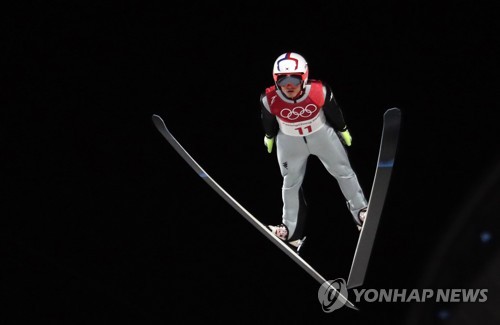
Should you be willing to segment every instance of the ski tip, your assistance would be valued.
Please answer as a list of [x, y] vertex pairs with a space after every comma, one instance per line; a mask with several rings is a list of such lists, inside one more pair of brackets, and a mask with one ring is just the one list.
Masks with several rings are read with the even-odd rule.
[[154, 123], [158, 125], [158, 123], [163, 124], [165, 124], [163, 120], [159, 115], [155, 114], [153, 114], [152, 117], [153, 124]]
[[385, 114], [392, 113], [399, 113], [402, 111], [397, 107], [394, 107], [387, 109], [385, 113]]
[[160, 130], [162, 129], [166, 129], [165, 123], [161, 117], [159, 115], [153, 114], [152, 117], [152, 122], [155, 126], [156, 128]]
[[387, 109], [383, 115], [384, 120], [393, 120], [391, 121], [401, 120], [402, 114], [400, 109], [396, 107], [392, 107], [394, 108]]

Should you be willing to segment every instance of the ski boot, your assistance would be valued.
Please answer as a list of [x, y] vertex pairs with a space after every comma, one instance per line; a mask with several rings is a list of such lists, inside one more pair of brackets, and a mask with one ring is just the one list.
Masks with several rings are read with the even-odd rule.
[[359, 220], [361, 221], [361, 225], [357, 224], [357, 227], [360, 232], [366, 219], [367, 212], [367, 208], [364, 208], [360, 210], [358, 214]]
[[288, 229], [286, 225], [285, 224], [281, 224], [277, 226], [268, 226], [268, 227], [273, 234], [274, 235], [286, 243], [299, 255], [305, 241], [306, 237], [299, 239], [291, 241], [288, 240]]

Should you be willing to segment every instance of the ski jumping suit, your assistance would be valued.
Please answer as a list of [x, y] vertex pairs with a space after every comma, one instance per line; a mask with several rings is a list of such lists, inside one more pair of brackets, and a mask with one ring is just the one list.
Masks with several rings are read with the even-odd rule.
[[336, 131], [342, 131], [347, 129], [342, 112], [335, 99], [329, 86], [317, 80], [311, 80], [305, 85], [303, 94], [296, 99], [290, 99], [274, 86], [266, 89], [265, 93], [261, 95], [261, 115], [263, 127], [267, 136], [276, 138], [277, 156], [283, 181], [282, 192], [283, 207], [282, 222], [288, 227], [288, 240], [301, 239], [306, 211], [304, 197], [301, 186], [304, 178], [308, 157], [312, 155], [317, 156], [330, 174], [336, 179], [347, 202], [348, 207], [356, 222], [359, 223], [358, 213], [362, 209], [367, 207], [367, 202], [358, 181], [357, 177], [350, 164], [346, 151]]

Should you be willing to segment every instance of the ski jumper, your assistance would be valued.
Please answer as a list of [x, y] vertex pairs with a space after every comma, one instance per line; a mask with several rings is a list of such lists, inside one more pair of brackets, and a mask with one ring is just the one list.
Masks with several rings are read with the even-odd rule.
[[283, 180], [282, 193], [283, 207], [282, 222], [288, 227], [288, 240], [301, 239], [306, 214], [305, 201], [301, 186], [305, 175], [307, 162], [310, 155], [317, 156], [330, 174], [336, 179], [345, 198], [349, 209], [354, 219], [359, 221], [358, 214], [360, 210], [367, 207], [367, 202], [359, 183], [356, 175], [351, 166], [344, 147], [336, 132], [347, 128], [341, 111], [328, 85], [316, 80], [310, 80], [305, 86], [302, 95], [296, 99], [290, 99], [274, 86], [267, 88], [265, 93], [261, 97], [261, 114], [264, 130], [269, 137], [276, 137], [276, 146], [279, 165]]

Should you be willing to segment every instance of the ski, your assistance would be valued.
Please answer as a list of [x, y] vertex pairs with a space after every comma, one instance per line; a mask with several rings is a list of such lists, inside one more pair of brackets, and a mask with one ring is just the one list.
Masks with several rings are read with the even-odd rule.
[[325, 285], [343, 304], [355, 310], [360, 310], [334, 287], [330, 285], [328, 281], [301, 257], [297, 254], [284, 242], [272, 234], [270, 230], [240, 204], [206, 173], [203, 169], [189, 154], [173, 136], [166, 126], [162, 118], [158, 115], [154, 114], [152, 120], [155, 126], [162, 135], [178, 153], [201, 178], [216, 192], [240, 214], [267, 238], [272, 242], [301, 267], [321, 285]]
[[390, 108], [384, 114], [382, 135], [380, 143], [379, 154], [373, 183], [368, 204], [367, 215], [359, 237], [348, 279], [346, 288], [350, 289], [363, 285], [376, 235], [390, 181], [397, 150], [401, 119], [401, 111], [397, 108]]

